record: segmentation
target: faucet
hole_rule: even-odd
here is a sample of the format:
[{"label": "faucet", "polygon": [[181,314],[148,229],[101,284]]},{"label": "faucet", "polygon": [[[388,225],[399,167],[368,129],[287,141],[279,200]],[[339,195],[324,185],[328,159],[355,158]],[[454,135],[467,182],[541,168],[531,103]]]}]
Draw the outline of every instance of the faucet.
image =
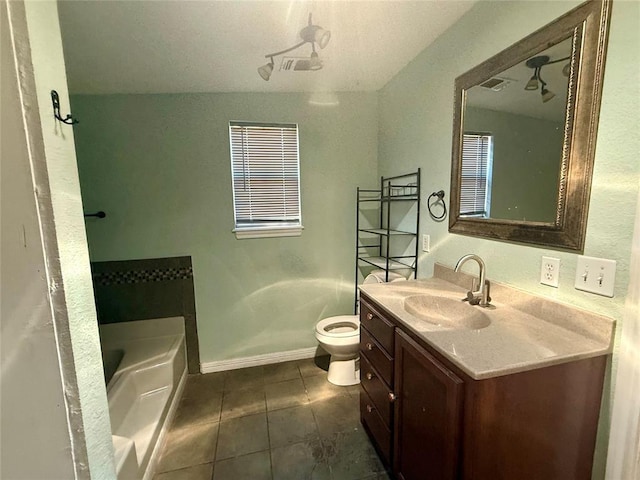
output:
[{"label": "faucet", "polygon": [[475,287],[475,281],[473,282],[471,290],[467,294],[467,298],[463,300],[468,300],[471,305],[478,305],[482,307],[489,307],[491,299],[489,295],[490,289],[490,282],[485,279],[485,269],[486,269],[484,261],[477,255],[473,254],[467,254],[459,259],[454,269],[455,273],[459,271],[463,264],[470,260],[475,260],[479,266],[479,289],[474,291]]}]

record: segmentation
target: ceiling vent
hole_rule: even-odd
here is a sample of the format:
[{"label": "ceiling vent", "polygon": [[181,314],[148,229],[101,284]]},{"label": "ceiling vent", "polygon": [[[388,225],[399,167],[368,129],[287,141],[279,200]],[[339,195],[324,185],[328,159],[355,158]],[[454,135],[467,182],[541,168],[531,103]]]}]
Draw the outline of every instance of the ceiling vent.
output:
[{"label": "ceiling vent", "polygon": [[499,77],[493,77],[479,85],[490,90],[497,92],[501,91],[505,88],[511,83],[515,81],[511,79]]},{"label": "ceiling vent", "polygon": [[318,58],[313,59],[309,57],[288,57],[286,56],[282,58],[279,70],[284,72],[295,71],[311,71],[318,70],[322,68],[322,62],[317,59]]}]

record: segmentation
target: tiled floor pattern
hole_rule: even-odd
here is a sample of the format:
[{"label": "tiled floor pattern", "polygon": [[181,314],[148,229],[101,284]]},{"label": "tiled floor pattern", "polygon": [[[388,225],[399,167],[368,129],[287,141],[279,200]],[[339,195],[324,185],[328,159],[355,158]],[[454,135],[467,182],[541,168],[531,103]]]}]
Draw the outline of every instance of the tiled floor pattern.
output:
[{"label": "tiled floor pattern", "polygon": [[359,387],[337,387],[326,381],[326,357],[211,374],[189,376],[172,425],[167,435],[154,480],[389,480],[388,476],[359,421]]}]

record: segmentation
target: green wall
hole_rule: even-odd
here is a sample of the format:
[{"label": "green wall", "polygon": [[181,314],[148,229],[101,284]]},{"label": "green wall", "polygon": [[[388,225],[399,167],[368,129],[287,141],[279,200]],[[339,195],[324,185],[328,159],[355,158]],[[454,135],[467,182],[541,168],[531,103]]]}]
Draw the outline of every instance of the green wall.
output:
[{"label": "green wall", "polygon": [[556,216],[557,192],[562,154],[563,126],[555,122],[526,116],[480,108],[465,107],[465,131],[492,133],[493,137],[493,167],[490,214],[491,218],[515,220],[527,219],[531,221],[554,222]]},{"label": "green wall", "polygon": [[[420,254],[420,277],[430,277],[435,260],[452,266],[464,253],[478,253],[486,261],[488,278],[606,315],[621,321],[628,283],[632,233],[640,176],[638,153],[640,149],[640,86],[637,66],[640,62],[640,2],[614,1],[589,213],[585,251],[585,255],[609,258],[617,261],[615,297],[611,299],[575,290],[573,286],[577,254],[449,234],[446,222],[436,223],[422,209],[421,231],[431,235],[431,253]],[[420,166],[424,169],[424,196],[443,188],[449,194],[452,135],[454,79],[458,76],[559,16],[578,3],[574,2],[555,2],[488,1],[479,3],[396,76],[379,94],[379,162],[381,175],[393,174]],[[603,478],[608,434],[610,388],[605,393],[593,478]],[[560,284],[558,290],[538,283],[542,255],[550,255],[561,259]]]},{"label": "green wall", "polygon": [[[98,261],[192,255],[193,261],[201,362],[205,363],[316,346],[312,328],[322,317],[353,312],[355,186],[374,187],[377,183],[377,98],[375,93],[338,94],[339,106],[311,106],[306,94],[212,94],[75,96],[71,98],[74,115],[82,121],[75,130],[84,208],[86,212],[103,210],[108,214],[104,220],[88,219],[87,232],[92,261]],[[229,120],[299,123],[303,232],[301,237],[236,240],[234,233],[228,133]]]}]

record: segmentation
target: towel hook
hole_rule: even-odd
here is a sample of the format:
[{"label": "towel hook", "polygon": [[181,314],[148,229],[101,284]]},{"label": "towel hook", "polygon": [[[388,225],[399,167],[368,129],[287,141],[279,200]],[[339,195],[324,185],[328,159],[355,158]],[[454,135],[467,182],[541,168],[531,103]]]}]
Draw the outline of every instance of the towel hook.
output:
[{"label": "towel hook", "polygon": [[73,119],[71,114],[67,114],[66,118],[62,118],[60,112],[60,105],[59,96],[56,90],[51,90],[51,96],[54,114],[54,117],[58,120],[68,125],[72,125],[80,123],[77,119]]}]

